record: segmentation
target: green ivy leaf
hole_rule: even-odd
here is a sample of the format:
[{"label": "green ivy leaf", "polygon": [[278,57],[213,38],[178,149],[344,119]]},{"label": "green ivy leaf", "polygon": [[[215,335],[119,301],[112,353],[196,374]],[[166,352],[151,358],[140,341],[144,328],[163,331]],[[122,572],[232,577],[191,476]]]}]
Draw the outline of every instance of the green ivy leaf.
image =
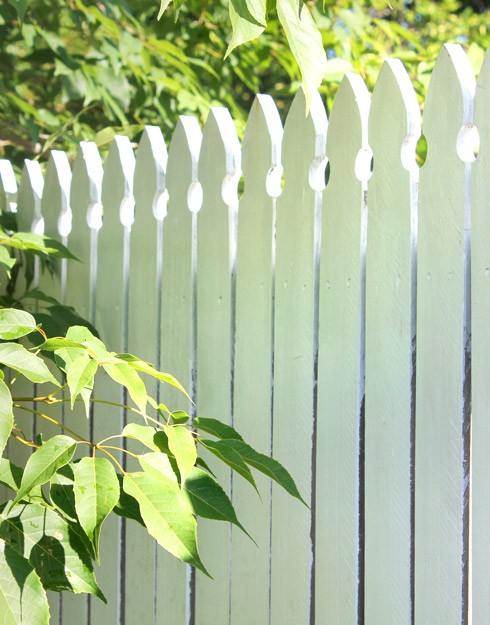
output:
[{"label": "green ivy leaf", "polygon": [[7,340],[7,341],[14,340],[33,332],[36,328],[36,322],[33,316],[26,311],[9,308],[5,308],[0,310],[0,339]]},{"label": "green ivy leaf", "polygon": [[100,564],[99,555],[99,537],[102,524],[119,500],[119,484],[116,472],[111,462],[105,458],[83,457],[77,465],[74,474],[74,487],[76,510],[81,525],[93,545],[97,559]]},{"label": "green ivy leaf", "polygon": [[43,360],[26,350],[22,345],[15,343],[5,343],[0,345],[0,362],[21,373],[31,381],[37,383],[50,382],[60,387],[60,385],[50,372]]},{"label": "green ivy leaf", "polygon": [[301,71],[306,102],[306,111],[308,112],[313,93],[318,89],[326,72],[326,55],[321,35],[305,3],[301,0],[276,0],[277,11],[279,19],[286,33],[289,45]]},{"label": "green ivy leaf", "polygon": [[2,625],[49,625],[49,608],[46,593],[39,578],[32,565],[23,557],[0,539],[0,614]]},{"label": "green ivy leaf", "polygon": [[14,419],[12,407],[12,398],[9,389],[3,380],[0,380],[0,456],[2,455],[11,432],[14,425]]},{"label": "green ivy leaf", "polygon": [[215,441],[208,439],[197,438],[198,442],[247,480],[255,489],[258,492],[257,486],[250,470],[238,452],[225,443],[229,441]]},{"label": "green ivy leaf", "polygon": [[149,533],[153,536],[162,547],[184,562],[194,566],[210,577],[201,561],[197,547],[197,535],[196,522],[194,517],[182,500],[181,494],[165,484],[155,476],[147,473],[126,473],[123,480],[124,490],[138,501],[141,514]]},{"label": "green ivy leaf", "polygon": [[196,417],[192,424],[197,430],[203,431],[220,439],[234,439],[243,440],[240,434],[232,427],[216,419]]},{"label": "green ivy leaf", "polygon": [[56,512],[38,504],[23,504],[14,507],[7,515],[4,511],[0,513],[0,536],[33,565],[45,588],[56,592],[67,590],[76,593],[84,592],[93,594],[106,602],[105,598],[97,584],[93,570],[91,547],[86,537],[79,526],[64,519]]},{"label": "green ivy leaf", "polygon": [[294,497],[295,497],[308,506],[301,496],[292,477],[288,472],[277,460],[256,451],[251,446],[240,440],[233,439],[221,441],[229,447],[235,450],[243,459],[246,463],[272,479]]},{"label": "green ivy leaf", "polygon": [[48,440],[29,457],[26,464],[22,478],[21,486],[12,505],[12,507],[35,486],[43,484],[50,480],[57,470],[69,462],[73,456],[76,446],[76,442],[70,437],[63,435],[57,435]]},{"label": "green ivy leaf", "polygon": [[197,456],[196,443],[192,433],[186,426],[177,426],[165,425],[164,430],[168,439],[168,445],[171,452],[175,457],[179,470],[181,478],[181,485],[182,487],[188,475],[195,463]]}]

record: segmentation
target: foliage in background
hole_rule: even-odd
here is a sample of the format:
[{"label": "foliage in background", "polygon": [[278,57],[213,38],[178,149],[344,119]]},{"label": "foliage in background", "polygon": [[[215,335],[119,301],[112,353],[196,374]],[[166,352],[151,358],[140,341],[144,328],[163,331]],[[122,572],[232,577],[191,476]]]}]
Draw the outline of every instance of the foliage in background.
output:
[{"label": "foliage in background", "polygon": [[[64,336],[56,333],[61,321],[74,318],[72,311],[61,306],[48,295],[33,291],[19,297],[3,296],[0,306],[0,483],[9,493],[8,501],[0,501],[0,622],[4,625],[48,625],[50,616],[46,590],[92,594],[105,602],[105,597],[95,577],[94,562],[99,560],[99,544],[103,522],[112,512],[144,526],[162,547],[181,560],[210,576],[199,556],[197,540],[197,517],[232,523],[247,533],[238,519],[230,499],[197,451],[203,447],[256,487],[251,467],[274,480],[293,496],[303,501],[289,473],[274,459],[257,452],[245,442],[236,430],[216,419],[199,417],[193,420],[184,411],[172,412],[148,396],[144,380],[145,375],[185,391],[171,375],[157,371],[152,365],[132,355],[112,353],[87,326],[71,325]],[[100,413],[108,402],[92,398],[95,376],[100,368],[126,390],[134,405],[125,407],[134,418],[119,432],[100,441],[87,440],[49,414],[50,407],[66,402],[73,408],[75,401],[82,401],[89,419],[91,401],[99,402]],[[10,279],[17,259],[9,254],[9,249],[26,256],[49,258],[73,258],[66,248],[49,238],[29,233],[14,233],[0,228],[0,268]],[[33,451],[23,466],[15,465],[4,453],[7,446],[24,445]],[[38,433],[45,421],[59,428],[59,434],[44,439],[40,432],[33,440],[26,425],[36,417]],[[25,377],[37,391],[36,397],[16,394],[18,376]],[[49,306],[41,313],[31,314],[24,308],[31,299]],[[49,355],[60,371],[56,377],[45,362]],[[137,444],[133,451],[128,451],[125,442],[129,438]],[[35,348],[26,348],[24,338],[34,339]],[[121,454],[131,459],[125,470]],[[55,328],[53,337],[47,328]]]},{"label": "foliage in background", "polygon": [[[228,0],[190,0],[181,4],[177,20],[168,9],[158,22],[158,0],[31,0],[24,23],[20,24],[13,4],[22,5],[21,0],[0,4],[0,157],[9,158],[20,168],[24,157],[46,158],[51,148],[63,149],[73,156],[79,140],[94,140],[104,152],[116,131],[137,140],[145,124],[159,124],[169,140],[179,114],[192,114],[204,121],[211,105],[223,105],[229,108],[242,134],[254,95],[259,91],[274,96],[284,119],[291,97],[300,86],[301,75],[275,13],[269,11],[267,27],[258,39],[235,48],[224,61],[232,36]],[[409,71],[421,102],[437,55],[443,42],[459,42],[465,46],[476,72],[490,41],[488,14],[485,0],[435,0],[391,1],[391,9],[385,0],[319,0],[307,4],[321,33],[328,60],[324,80],[320,90],[329,109],[340,80],[346,70],[359,71],[371,89],[384,59],[390,55],[401,58]]]}]

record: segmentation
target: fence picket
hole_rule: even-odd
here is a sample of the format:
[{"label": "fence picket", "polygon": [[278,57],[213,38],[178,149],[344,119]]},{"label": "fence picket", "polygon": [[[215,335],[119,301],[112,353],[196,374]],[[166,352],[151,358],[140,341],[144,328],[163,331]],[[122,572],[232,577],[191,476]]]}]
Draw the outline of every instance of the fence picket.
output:
[{"label": "fence picket", "polygon": [[[167,158],[167,151],[161,130],[154,126],[147,126],[140,140],[137,152],[134,178],[135,220],[131,228],[131,256],[129,286],[129,310],[128,351],[159,367],[160,348],[159,339],[160,333],[161,269],[163,215],[155,214],[161,204],[165,190],[165,174]],[[156,544],[144,527],[129,523],[126,530],[126,558],[131,564],[127,572],[127,584],[133,589],[126,597],[126,622],[143,623],[149,620],[155,604],[155,573]],[[157,398],[158,383],[151,379],[146,381],[148,392],[152,398]],[[130,457],[127,463],[136,471],[142,470],[139,463]],[[127,445],[135,453],[141,452],[141,444]],[[133,566],[139,571],[138,577],[134,577]],[[149,408],[151,416],[155,417],[154,411]]]},{"label": "fence picket", "polygon": [[[360,444],[363,394],[362,363],[363,278],[362,274],[365,198],[365,180],[368,176],[369,154],[367,143],[367,120],[371,98],[360,76],[347,74],[341,84],[331,112],[327,137],[327,154],[330,164],[330,173],[323,200],[320,284],[318,379],[317,473],[316,516],[316,576],[317,580],[316,611],[318,624],[334,622],[341,624],[356,623],[359,602],[360,512],[359,494]],[[359,164],[364,165],[364,172],[355,170]],[[363,181],[355,174],[362,174]]]},{"label": "fence picket", "polygon": [[[272,406],[273,279],[275,247],[275,217],[276,199],[281,191],[281,172],[280,157],[283,129],[277,109],[270,95],[257,95],[250,112],[243,140],[243,167],[245,187],[238,214],[236,306],[235,376],[234,387],[234,426],[247,442],[266,455],[270,454]],[[232,528],[231,617],[233,623],[247,625],[267,623],[269,611],[270,506],[269,501],[270,481],[257,475],[256,482],[262,497],[262,502],[249,484],[237,478],[233,483],[233,495],[238,518],[260,547],[256,548],[247,536],[237,528]]]},{"label": "fence picket", "polygon": [[[161,322],[161,370],[173,373],[191,394],[195,396],[195,330],[195,296],[194,291],[195,273],[195,242],[197,212],[200,207],[201,188],[197,180],[197,168],[202,137],[202,133],[196,118],[180,116],[169,147],[166,181],[169,196],[167,213],[164,218],[163,231],[162,315]],[[191,606],[192,586],[188,585],[193,574],[172,556],[160,549],[157,554],[157,590],[156,601],[157,623],[181,625],[191,622]],[[160,400],[171,410],[186,410],[192,415],[191,404],[178,390],[166,385],[160,389]]]},{"label": "fence picket", "polygon": [[[127,346],[127,285],[129,273],[129,242],[133,203],[133,180],[135,160],[129,138],[116,135],[112,144],[105,164],[102,185],[103,225],[99,232],[96,304],[96,326],[103,340],[110,350],[124,352]],[[91,602],[91,623],[117,623],[124,618],[126,593],[125,522],[111,518],[106,520],[104,526],[105,540],[101,540],[101,566],[95,571],[102,584],[102,589],[108,600],[107,605],[95,599]],[[121,431],[125,418],[125,412],[118,407],[97,405],[94,416],[94,442]],[[98,376],[96,394],[98,399],[122,403],[126,402],[126,395],[102,370]]]},{"label": "fence picket", "polygon": [[[234,284],[235,231],[237,204],[237,185],[240,174],[240,148],[235,128],[228,110],[223,108],[212,108],[204,128],[199,161],[199,180],[202,186],[204,198],[203,204],[198,213],[197,280],[197,415],[203,417],[213,417],[228,423],[232,422],[232,371]],[[226,623],[229,618],[229,555],[230,529],[227,523],[217,527],[215,522],[203,520],[199,531],[199,541],[202,558],[215,581],[206,578],[199,572],[196,576],[196,625],[207,625],[211,623]],[[221,485],[229,493],[231,473],[222,466],[216,466],[211,457],[210,462]]]},{"label": "fence picket", "polygon": [[[472,367],[471,464],[472,572],[472,586],[471,590],[473,625],[481,625],[490,622],[490,608],[487,589],[490,576],[490,536],[488,530],[490,519],[490,511],[488,499],[488,477],[490,470],[490,424],[488,418],[488,407],[490,403],[490,339],[488,317],[490,306],[489,276],[490,272],[490,214],[489,210],[490,182],[487,175],[489,164],[490,110],[487,90],[490,86],[490,58],[488,51],[479,74],[474,105],[474,121],[479,132],[480,148],[476,162],[472,166],[472,224],[471,277],[472,297],[471,301]],[[467,129],[470,133],[468,138],[472,140],[471,129]]]},{"label": "fence picket", "polygon": [[463,392],[470,373],[461,367],[467,366],[468,330],[466,317],[469,313],[465,299],[465,211],[468,200],[466,193],[467,167],[460,159],[456,151],[457,134],[462,124],[471,123],[474,77],[467,58],[460,46],[447,44],[442,50],[433,71],[425,105],[423,130],[427,138],[428,156],[420,174],[419,201],[416,390],[415,506],[415,623],[465,623],[465,562],[467,545],[464,545],[465,513],[462,506],[467,477],[464,469],[465,453],[463,445],[462,429],[468,418],[469,398]]},{"label": "fence picket", "polygon": [[[325,110],[318,93],[312,100],[308,117],[305,116],[305,99],[302,89],[294,99],[285,124],[282,157],[285,181],[283,193],[277,201],[276,239],[275,316],[273,420],[273,456],[288,468],[306,502],[312,501],[312,483],[311,476],[314,403],[315,330],[315,296],[317,275],[319,226],[321,211],[321,192],[311,188],[309,178],[310,168],[318,163],[324,163],[327,122]],[[312,541],[311,536],[311,515],[308,509],[273,485],[272,492],[271,592],[271,621],[272,625],[305,623],[309,622],[311,605],[310,586]]]},{"label": "fence picket", "polygon": [[415,157],[415,146],[421,131],[421,115],[415,92],[404,67],[399,60],[387,60],[384,65],[377,81],[370,112],[369,141],[374,153],[375,166],[368,190],[369,217],[368,221],[366,273],[366,391],[365,426],[365,625],[391,625],[395,623],[411,623],[412,597],[411,581],[412,567],[411,531],[412,497],[411,443],[415,396],[412,385],[415,331],[416,229],[416,206],[419,169]]}]

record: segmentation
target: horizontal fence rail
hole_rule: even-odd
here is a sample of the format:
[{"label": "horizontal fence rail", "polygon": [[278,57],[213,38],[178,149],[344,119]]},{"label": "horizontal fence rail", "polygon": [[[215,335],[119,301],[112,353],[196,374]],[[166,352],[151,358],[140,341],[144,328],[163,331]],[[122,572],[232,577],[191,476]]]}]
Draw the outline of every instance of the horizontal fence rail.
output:
[{"label": "horizontal fence rail", "polygon": [[[200,521],[199,549],[214,582],[186,567],[158,548],[142,529],[113,519],[104,526],[98,577],[109,604],[67,594],[50,596],[53,624],[62,625],[486,625],[490,622],[490,499],[487,486],[490,466],[490,54],[485,58],[477,83],[463,48],[449,43],[441,51],[428,88],[423,121],[412,84],[400,60],[386,60],[371,96],[359,75],[345,75],[328,118],[318,93],[306,117],[303,91],[296,95],[283,127],[272,97],[258,94],[252,106],[241,146],[227,108],[212,108],[202,132],[195,118],[181,117],[167,146],[158,127],[146,127],[135,153],[128,137],[116,136],[103,165],[95,144],[83,142],[71,166],[65,153],[53,150],[44,173],[38,162],[27,161],[18,183],[10,162],[0,160],[0,204],[3,211],[16,212],[20,230],[46,233],[66,243],[82,263],[62,262],[55,277],[37,272],[37,284],[93,322],[111,350],[132,352],[176,376],[187,387],[195,405],[171,389],[154,386],[153,395],[170,408],[231,423],[254,447],[277,458],[292,474],[310,510],[259,478],[260,498],[238,478],[219,468],[218,477],[231,494],[240,519],[260,547],[227,525]],[[127,421],[125,410],[97,405],[88,421],[81,410],[60,409],[58,417],[90,439],[108,437]],[[95,390],[98,398],[121,404],[128,400],[103,372]],[[427,160],[420,168],[415,150],[423,129],[427,142]],[[10,444],[10,458],[23,463],[26,452]]]}]

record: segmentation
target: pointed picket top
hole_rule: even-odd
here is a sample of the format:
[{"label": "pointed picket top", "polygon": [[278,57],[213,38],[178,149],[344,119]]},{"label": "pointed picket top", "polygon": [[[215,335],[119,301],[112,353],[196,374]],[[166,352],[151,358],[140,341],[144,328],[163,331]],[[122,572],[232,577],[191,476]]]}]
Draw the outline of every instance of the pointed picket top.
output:
[{"label": "pointed picket top", "polygon": [[0,162],[0,210],[6,212],[16,212],[17,208],[17,193],[18,189],[13,168],[9,160],[1,159]]},{"label": "pointed picket top", "polygon": [[[354,172],[358,180],[366,180],[369,176],[369,172],[371,157],[371,152],[368,141],[368,120],[371,101],[371,97],[365,83],[360,75],[348,72],[342,80],[334,100],[330,117],[326,151],[333,168],[337,160],[342,161],[346,159],[354,164]],[[342,140],[348,131],[349,141]]]},{"label": "pointed picket top", "polygon": [[[267,453],[271,443],[271,422],[273,281],[275,210],[277,198],[281,193],[282,166],[281,161],[281,149],[283,130],[278,111],[272,98],[266,95],[257,95],[252,105],[243,138],[242,161],[244,180],[244,192],[241,198],[238,216],[236,288],[236,329],[234,385],[234,426],[254,448]],[[258,550],[250,549],[249,540],[240,532],[232,532],[231,579],[231,621],[238,624],[243,622],[264,623],[268,622],[269,602],[269,549],[270,517],[269,506],[256,507],[256,493],[236,479],[233,484],[234,504],[238,515],[256,542],[265,548]],[[257,485],[260,493],[268,493],[268,480],[257,477]],[[250,570],[256,571],[252,579],[249,574]],[[250,419],[250,414],[258,415],[256,419]]]},{"label": "pointed picket top", "polygon": [[244,176],[246,177],[249,190],[251,184],[263,184],[264,178],[264,172],[257,167],[257,157],[261,156],[260,160],[267,167],[265,180],[268,194],[272,197],[277,197],[281,192],[281,178],[282,174],[281,157],[281,149],[283,134],[283,128],[279,113],[272,97],[264,94],[258,94],[255,98],[249,114],[243,138],[242,151],[242,165]]},{"label": "pointed picket top", "polygon": [[[488,417],[488,407],[490,403],[490,388],[488,381],[490,374],[490,330],[488,322],[488,311],[490,307],[490,282],[489,278],[490,258],[490,208],[488,200],[490,193],[490,182],[488,174],[490,167],[490,54],[488,50],[479,73],[474,104],[474,123],[479,135],[479,150],[478,157],[472,166],[471,200],[472,204],[471,273],[472,299],[471,303],[472,361],[472,399],[471,432],[472,492],[471,500],[472,572],[471,598],[474,625],[490,622],[490,608],[487,591],[490,577],[490,536],[488,530],[490,522],[490,509],[487,477],[490,471],[490,423]],[[473,140],[470,150],[475,150],[475,129],[473,129]]]},{"label": "pointed picket top", "polygon": [[[428,145],[427,160],[437,158],[448,150],[454,151],[454,138],[462,125],[471,124],[473,120],[473,100],[476,88],[476,83],[471,65],[463,48],[458,44],[445,44],[442,48],[433,70],[428,89],[424,107],[424,133],[427,138]],[[447,143],[443,141],[441,135],[434,136],[436,129],[443,126],[446,128]],[[450,102],[450,107],[446,104]]]},{"label": "pointed picket top", "polygon": [[284,128],[284,140],[295,144],[305,131],[301,142],[298,146],[309,141],[308,133],[314,133],[315,139],[314,158],[324,159],[325,155],[325,150],[328,122],[324,105],[318,92],[315,92],[312,96],[308,115],[305,117],[306,98],[302,87],[300,88],[293,100],[292,104],[287,116]]},{"label": "pointed picket top", "polygon": [[44,186],[44,179],[39,162],[25,159],[18,194],[17,219],[17,223],[19,231],[30,232],[35,232],[41,235],[44,230],[44,225],[41,210],[41,202]]},{"label": "pointed picket top", "polygon": [[[165,180],[168,156],[164,137],[159,127],[153,126],[146,126],[139,143],[136,159],[134,178],[134,192],[137,210],[140,202],[151,208],[155,219],[162,220],[166,214],[167,197]],[[153,194],[150,199],[149,194]]]},{"label": "pointed picket top", "polygon": [[[135,156],[128,136],[116,135],[113,140],[105,164],[102,188],[102,197],[104,209],[103,222],[105,226],[106,220],[113,226],[118,227],[122,224],[125,228],[130,228],[134,220],[134,200],[133,191],[135,164]],[[106,211],[106,205],[110,206],[112,210]],[[119,210],[114,210],[117,203]]]},{"label": "pointed picket top", "polygon": [[366,272],[365,438],[365,625],[396,622],[409,622],[411,611],[411,443],[413,432],[412,416],[414,407],[413,370],[413,340],[415,332],[415,297],[416,205],[419,170],[416,160],[416,146],[421,130],[421,115],[414,88],[402,63],[397,59],[388,59],[383,65],[375,86],[369,119],[369,142],[374,154],[374,170],[368,186],[368,220]]},{"label": "pointed picket top", "polygon": [[45,181],[41,205],[42,214],[44,219],[44,234],[58,239],[65,237],[69,234],[71,227],[70,188],[72,175],[70,165],[66,153],[58,150],[52,150],[50,156],[45,175]]}]

